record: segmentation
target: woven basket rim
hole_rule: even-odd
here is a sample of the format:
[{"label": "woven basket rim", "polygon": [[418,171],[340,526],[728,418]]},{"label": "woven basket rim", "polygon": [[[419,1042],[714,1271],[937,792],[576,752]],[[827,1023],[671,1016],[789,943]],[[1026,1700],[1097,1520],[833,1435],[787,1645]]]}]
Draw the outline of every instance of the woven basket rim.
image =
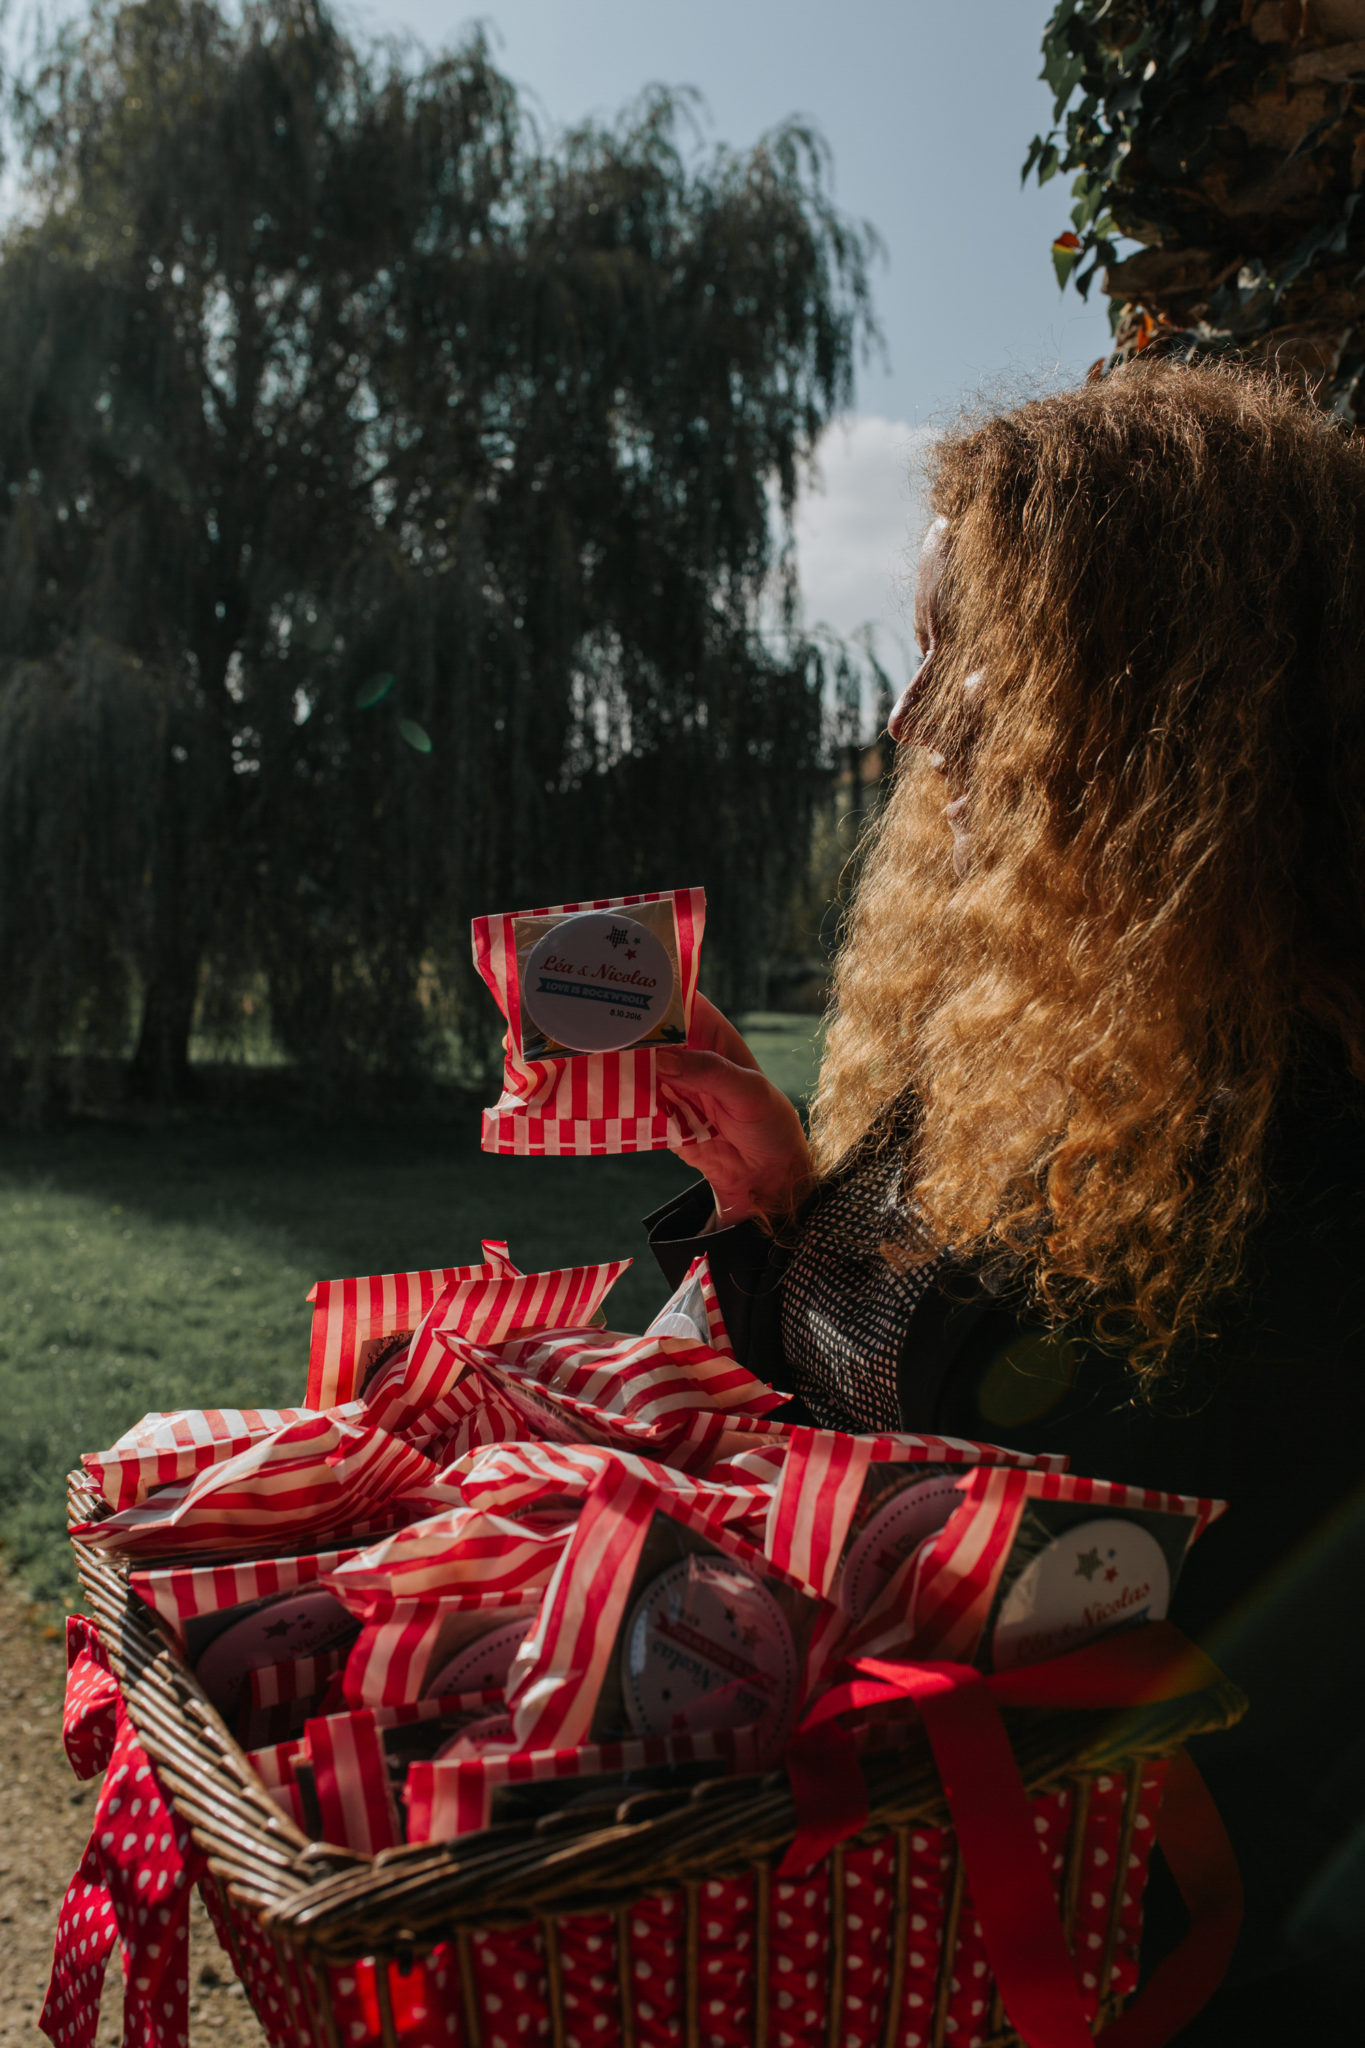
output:
[{"label": "woven basket rim", "polygon": [[[405,1961],[460,1929],[524,1922],[527,1918],[621,1910],[642,1898],[779,1862],[796,1831],[792,1795],[785,1772],[706,1780],[664,1809],[567,1834],[554,1814],[537,1823],[504,1824],[452,1841],[405,1845],[371,1857],[307,1838],[272,1800],[189,1667],[166,1623],[129,1589],[126,1564],[77,1544],[79,1578],[136,1731],[219,1883],[275,1937],[333,1964],[382,1955]],[[1004,1714],[1025,1789],[1038,1795],[1075,1780],[1119,1773],[1137,1759],[1168,1757],[1191,1736],[1231,1726],[1247,1708],[1244,1694],[1222,1677],[1201,1691],[1119,1712],[1063,1710]],[[927,1745],[867,1757],[868,1822],[846,1851],[912,1826],[952,1825]],[[69,1480],[71,1520],[92,1520],[108,1508],[82,1472]]]}]

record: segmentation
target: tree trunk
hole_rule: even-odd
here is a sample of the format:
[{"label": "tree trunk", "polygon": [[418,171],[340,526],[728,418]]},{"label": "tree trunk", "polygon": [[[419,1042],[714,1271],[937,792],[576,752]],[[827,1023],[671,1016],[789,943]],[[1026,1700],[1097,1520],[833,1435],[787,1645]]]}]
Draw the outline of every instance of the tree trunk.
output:
[{"label": "tree trunk", "polygon": [[197,994],[198,962],[177,959],[168,961],[147,982],[138,1040],[129,1073],[129,1093],[133,1100],[161,1108],[175,1107],[187,1099],[192,1089],[189,1047]]}]

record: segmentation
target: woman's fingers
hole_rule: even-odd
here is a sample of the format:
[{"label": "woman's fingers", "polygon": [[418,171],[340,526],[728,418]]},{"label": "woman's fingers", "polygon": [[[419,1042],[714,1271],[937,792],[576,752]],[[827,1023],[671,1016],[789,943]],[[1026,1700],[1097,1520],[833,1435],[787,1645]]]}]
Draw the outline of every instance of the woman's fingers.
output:
[{"label": "woman's fingers", "polygon": [[809,1179],[809,1150],[798,1114],[788,1098],[759,1070],[738,1065],[710,1051],[671,1049],[658,1055],[660,1095],[700,1116],[716,1134],[708,1143],[688,1145],[684,1156],[704,1174],[715,1192],[719,1219],[725,1223],[756,1212],[777,1215],[797,1201]]},{"label": "woman's fingers", "polygon": [[772,1117],[779,1091],[757,1067],[743,1067],[717,1053],[691,1049],[671,1048],[658,1054],[658,1070],[673,1091],[704,1106],[712,1105],[726,1122],[753,1124]]},{"label": "woman's fingers", "polygon": [[670,1147],[682,1163],[702,1176],[710,1185],[714,1200],[713,1227],[726,1228],[751,1216],[763,1206],[755,1197],[752,1186],[752,1176],[745,1161],[722,1139],[716,1138],[704,1143],[689,1141]]}]

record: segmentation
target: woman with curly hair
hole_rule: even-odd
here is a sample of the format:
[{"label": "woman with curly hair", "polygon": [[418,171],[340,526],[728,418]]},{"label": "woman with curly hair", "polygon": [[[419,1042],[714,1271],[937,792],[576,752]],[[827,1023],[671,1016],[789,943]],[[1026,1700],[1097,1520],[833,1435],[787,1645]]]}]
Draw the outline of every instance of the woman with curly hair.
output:
[{"label": "woman with curly hair", "polygon": [[1248,1879],[1248,1917],[1235,1978],[1182,2041],[1296,2040],[1348,2010],[1345,1972],[1360,1971],[1365,1788],[1357,1704],[1365,1694],[1365,1310],[1355,1283],[1365,1247],[1365,442],[1265,376],[1167,365],[1130,369],[951,434],[938,444],[915,612],[923,663],[891,718],[897,771],[867,847],[842,953],[810,1138],[724,1018],[703,1009],[707,1046],[660,1057],[668,1088],[710,1118],[721,1136],[684,1152],[705,1179],[650,1220],[652,1244],[671,1279],[705,1249],[740,1353],[827,1428],[926,1430],[1069,1454],[1073,1470],[1232,1503],[1192,1556],[1172,1613],[1251,1692],[1252,1713],[1201,1757],[1231,1827]]}]

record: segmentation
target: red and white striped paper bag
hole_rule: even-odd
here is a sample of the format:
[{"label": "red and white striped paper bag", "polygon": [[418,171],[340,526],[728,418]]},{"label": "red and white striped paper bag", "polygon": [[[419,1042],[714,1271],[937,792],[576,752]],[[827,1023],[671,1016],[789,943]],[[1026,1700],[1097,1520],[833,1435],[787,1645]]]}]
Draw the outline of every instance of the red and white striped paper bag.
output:
[{"label": "red and white striped paper bag", "polygon": [[731,1485],[717,1485],[690,1476],[658,1461],[598,1446],[516,1441],[475,1450],[446,1470],[442,1477],[458,1482],[467,1505],[491,1514],[525,1515],[555,1501],[567,1506],[580,1504],[603,1469],[614,1461],[658,1488],[664,1501],[674,1497],[695,1502],[727,1521],[743,1521],[766,1515],[771,1489],[758,1479]]},{"label": "red and white striped paper bag", "polygon": [[353,1610],[363,1613],[364,1622],[343,1675],[343,1694],[351,1707],[407,1705],[454,1691],[499,1688],[505,1683],[513,1656],[535,1620],[543,1598],[540,1587],[523,1591],[398,1597],[354,1594]]},{"label": "red and white striped paper bag", "polygon": [[652,1458],[670,1457],[677,1432],[676,1425],[648,1422],[593,1405],[540,1382],[534,1375],[511,1370],[497,1352],[484,1353],[478,1376],[496,1395],[499,1412],[510,1408],[518,1420],[510,1439],[605,1447]]},{"label": "red and white striped paper bag", "polygon": [[423,1452],[425,1471],[407,1479],[391,1498],[384,1519],[366,1532],[372,1538],[387,1534],[399,1528],[460,1507],[463,1501],[457,1487],[443,1480],[432,1450],[418,1445]]},{"label": "red and white striped paper bag", "polygon": [[[330,1693],[340,1691],[339,1680],[346,1661],[347,1652],[332,1650],[312,1657],[294,1658],[252,1668],[248,1674],[247,1694],[253,1714],[264,1715],[311,1700],[320,1703],[313,1708],[314,1713],[326,1711],[324,1703]],[[337,1698],[338,1710],[343,1703]]]},{"label": "red and white striped paper bag", "polygon": [[590,1405],[652,1424],[683,1422],[696,1410],[764,1416],[786,1405],[791,1396],[777,1391],[739,1364],[731,1350],[719,1351],[697,1338],[661,1333],[632,1337],[565,1330],[505,1341],[498,1346],[498,1357],[506,1369]]},{"label": "red and white striped paper bag", "polygon": [[661,1460],[694,1472],[703,1472],[719,1457],[731,1417],[754,1421],[787,1399],[748,1373],[733,1358],[696,1343],[672,1337],[612,1338],[604,1343],[594,1332],[568,1331],[509,1341],[480,1355],[479,1373],[522,1418],[521,1436],[563,1443],[605,1446]]},{"label": "red and white striped paper bag", "polygon": [[741,1484],[755,1479],[769,1486],[775,1484],[785,1464],[796,1426],[768,1417],[741,1415],[712,1416],[699,1411],[671,1449],[674,1461],[685,1470],[704,1474],[712,1484]]},{"label": "red and white striped paper bag", "polygon": [[404,1836],[385,1757],[381,1737],[374,1713],[353,1711],[310,1719],[303,1730],[306,1753],[313,1775],[313,1787],[322,1828],[322,1839],[365,1856],[399,1845]]},{"label": "red and white striped paper bag", "polygon": [[396,1739],[407,1741],[426,1723],[436,1744],[448,1745],[463,1727],[482,1725],[498,1709],[497,1695],[477,1692],[400,1707],[381,1707],[326,1714],[310,1719],[292,1757],[296,1764],[301,1754],[312,1777],[312,1794],[323,1839],[365,1856],[402,1843],[406,1835],[404,1819],[395,1790],[395,1778],[404,1770],[401,1757],[390,1758],[389,1744]]},{"label": "red and white striped paper bag", "polygon": [[1065,1459],[1044,1458],[972,1441],[919,1434],[852,1435],[825,1429],[795,1427],[774,1493],[765,1532],[764,1551],[776,1564],[859,1619],[869,1610],[891,1576],[925,1537],[941,1528],[962,1500],[956,1486],[963,1467],[981,1465],[1065,1467]]},{"label": "red and white striped paper bag", "polygon": [[272,1800],[289,1819],[303,1831],[307,1832],[306,1817],[295,1774],[295,1765],[305,1750],[301,1738],[270,1745],[247,1752],[246,1759]]},{"label": "red and white striped paper bag", "polygon": [[328,1409],[361,1393],[371,1374],[402,1353],[416,1330],[445,1291],[460,1282],[498,1284],[510,1272],[514,1274],[504,1241],[483,1242],[484,1261],[476,1266],[383,1274],[316,1282],[307,1297],[314,1307],[305,1405],[312,1410]]},{"label": "red and white striped paper bag", "polygon": [[80,1462],[114,1511],[135,1505],[156,1487],[188,1478],[211,1465],[222,1462],[287,1424],[304,1419],[309,1411],[303,1409],[269,1410],[207,1410],[156,1411],[147,1415],[105,1451],[82,1454]]},{"label": "red and white striped paper bag", "polygon": [[590,1489],[571,1536],[548,1585],[533,1626],[508,1671],[507,1693],[519,1749],[576,1749],[588,1740],[596,1703],[650,1523],[660,1499],[659,1491],[648,1479],[614,1459],[605,1464]]},{"label": "red and white striped paper bag", "polygon": [[358,1553],[347,1548],[327,1552],[235,1562],[131,1571],[129,1581],[131,1590],[158,1613],[184,1646],[192,1621],[262,1602],[319,1582],[324,1575]]},{"label": "red and white striped paper bag", "polygon": [[[1115,1629],[1164,1618],[1189,1545],[1226,1509],[1224,1502],[1165,1493],[1066,1473],[982,1467],[959,1480],[962,1502],[942,1528],[915,1552],[910,1595],[914,1656],[976,1663],[989,1670],[1002,1670],[1063,1654]],[[859,1634],[858,1654],[883,1655]],[[879,1607],[867,1617],[869,1630],[880,1615]]]},{"label": "red and white striped paper bag", "polygon": [[383,1430],[360,1425],[335,1412],[306,1416],[263,1437],[226,1461],[157,1490],[140,1503],[100,1520],[73,1526],[72,1538],[97,1549],[146,1555],[210,1553],[247,1554],[354,1532],[379,1522],[396,1495],[430,1474],[430,1462],[422,1453]]},{"label": "red and white striped paper bag", "polygon": [[343,1562],[350,1552],[338,1551],[245,1563],[132,1572],[130,1588],[169,1624],[204,1690],[244,1748],[263,1748],[299,1733],[305,1711],[318,1712],[331,1680],[340,1675],[359,1626],[345,1606],[320,1583],[321,1574]]},{"label": "red and white striped paper bag", "polygon": [[688,1110],[661,1102],[656,1089],[655,1050],[650,1047],[540,1059],[526,1057],[514,926],[517,920],[662,903],[671,904],[675,918],[677,970],[685,1027],[690,1031],[705,918],[705,891],[696,888],[670,892],[649,892],[489,916],[473,920],[472,934],[475,963],[509,1025],[500,1101],[482,1115],[482,1148],[488,1152],[537,1156],[604,1155],[666,1149],[678,1139],[704,1140],[714,1135],[710,1125]]},{"label": "red and white striped paper bag", "polygon": [[246,1674],[245,1696],[236,1716],[236,1737],[245,1751],[258,1750],[293,1740],[301,1735],[309,1718],[344,1707],[341,1682],[349,1650],[330,1650],[317,1656],[287,1659],[253,1667]]},{"label": "red and white striped paper bag", "polygon": [[618,1742],[529,1750],[489,1750],[475,1755],[419,1761],[409,1767],[406,1783],[407,1840],[413,1843],[454,1839],[490,1826],[496,1796],[502,1788],[548,1781],[627,1777],[688,1763],[714,1760],[722,1762],[730,1774],[758,1769],[758,1752],[750,1730],[699,1731],[666,1737],[630,1738]]},{"label": "red and white striped paper bag", "polygon": [[828,1608],[776,1569],[703,1502],[665,1496],[639,1472],[612,1460],[595,1480],[545,1595],[534,1627],[519,1649],[508,1676],[507,1693],[518,1748],[564,1748],[631,1735],[672,1735],[687,1729],[753,1726],[765,1756],[777,1755],[803,1697],[808,1649]]},{"label": "red and white striped paper bag", "polygon": [[479,1447],[517,1440],[526,1434],[525,1418],[477,1368],[466,1367],[456,1382],[404,1425],[400,1433],[407,1441],[422,1449],[442,1472]]},{"label": "red and white striped paper bag", "polygon": [[328,1574],[327,1586],[356,1611],[355,1601],[377,1595],[409,1598],[431,1594],[520,1591],[546,1585],[557,1563],[578,1503],[555,1493],[545,1484],[539,1497],[544,1513],[512,1519],[493,1512],[481,1503],[470,1502],[415,1523],[350,1557]]},{"label": "red and white striped paper bag", "polygon": [[703,1254],[693,1260],[682,1282],[647,1326],[646,1334],[688,1338],[707,1344],[711,1349],[733,1356],[734,1352],[715,1286],[708,1257]]},{"label": "red and white striped paper bag", "polygon": [[611,1288],[632,1263],[630,1259],[524,1274],[505,1257],[505,1246],[484,1245],[490,1257],[488,1268],[460,1275],[441,1290],[425,1312],[406,1349],[367,1389],[366,1406],[371,1419],[392,1430],[407,1432],[486,1350],[522,1333],[569,1329],[585,1330],[594,1323]]},{"label": "red and white striped paper bag", "polygon": [[461,1336],[477,1346],[497,1346],[520,1334],[550,1330],[587,1329],[595,1324],[608,1294],[633,1261],[625,1259],[527,1274],[510,1265],[497,1282],[459,1283],[449,1289],[432,1321],[434,1330]]}]

